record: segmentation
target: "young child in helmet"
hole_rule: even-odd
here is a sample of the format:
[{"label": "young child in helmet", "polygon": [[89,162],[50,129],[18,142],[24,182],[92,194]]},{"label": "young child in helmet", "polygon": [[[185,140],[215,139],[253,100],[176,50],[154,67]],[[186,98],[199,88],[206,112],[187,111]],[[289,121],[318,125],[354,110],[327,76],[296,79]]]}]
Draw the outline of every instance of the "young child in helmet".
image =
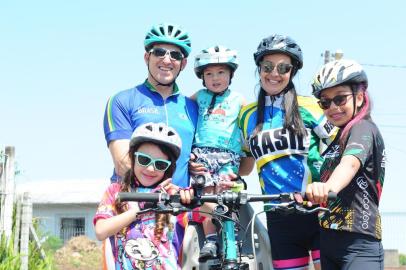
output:
[{"label": "young child in helmet", "polygon": [[371,107],[370,99],[367,91],[368,83],[367,77],[361,65],[354,61],[342,59],[325,64],[316,75],[312,84],[314,96],[319,99],[319,104],[330,122],[340,128],[336,138],[324,153],[325,159],[320,172],[322,182],[309,184],[306,191],[307,198],[313,203],[326,203],[328,191],[332,191],[338,194],[337,200],[328,203],[328,207],[332,211],[319,216],[321,229],[320,241],[321,261],[322,269],[383,269],[383,261],[384,255],[381,239],[382,233],[380,217],[378,208],[384,180],[386,158],[384,142],[377,125],[372,121],[370,113]]},{"label": "young child in helmet", "polygon": [[[131,167],[121,182],[112,183],[105,192],[94,218],[94,222],[97,239],[105,241],[106,246],[111,248],[105,250],[105,269],[181,269],[177,262],[178,256],[178,240],[173,230],[174,221],[169,214],[156,214],[152,212],[138,214],[146,205],[141,202],[117,202],[116,197],[118,192],[166,192],[172,194],[178,191],[178,187],[171,183],[171,178],[175,170],[176,162],[181,150],[181,139],[176,131],[162,123],[146,123],[135,129],[132,135],[128,154],[131,162]],[[184,196],[185,192],[181,192],[182,202],[187,202]]]},{"label": "young child in helmet", "polygon": [[[237,121],[238,115],[242,106],[246,103],[244,98],[239,93],[232,91],[229,87],[232,78],[238,66],[237,52],[222,46],[217,45],[201,51],[195,58],[195,73],[199,79],[202,79],[204,88],[195,93],[191,98],[197,102],[199,108],[197,126],[194,141],[192,148],[192,152],[195,157],[194,162],[204,165],[206,170],[205,177],[205,183],[204,194],[212,194],[219,190],[215,188],[221,185],[222,180],[229,180],[229,174],[238,174],[242,152],[241,141],[241,133]],[[217,256],[217,238],[216,227],[212,222],[211,218],[208,214],[202,221],[206,239],[205,244],[201,250],[199,260],[203,261]],[[203,207],[208,207],[211,212],[215,207],[215,203],[207,204]],[[192,176],[192,185],[196,176]]]}]

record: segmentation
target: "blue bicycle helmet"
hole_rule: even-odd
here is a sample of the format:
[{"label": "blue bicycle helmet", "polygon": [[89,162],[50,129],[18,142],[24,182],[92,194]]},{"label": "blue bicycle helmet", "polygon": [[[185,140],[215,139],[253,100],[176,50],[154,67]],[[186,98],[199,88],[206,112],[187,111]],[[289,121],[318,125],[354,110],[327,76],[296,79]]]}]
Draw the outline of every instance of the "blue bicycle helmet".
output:
[{"label": "blue bicycle helmet", "polygon": [[186,58],[190,54],[191,50],[191,42],[188,33],[179,26],[174,24],[166,23],[155,25],[150,29],[145,38],[144,43],[145,50],[149,51],[155,43],[163,43],[172,44],[179,47]]},{"label": "blue bicycle helmet", "polygon": [[293,39],[288,36],[281,35],[275,34],[263,39],[258,46],[257,50],[254,54],[254,59],[257,67],[264,56],[270,54],[281,53],[289,55],[292,59],[293,64],[297,69],[301,69],[303,66],[303,60],[302,51],[300,47]]}]

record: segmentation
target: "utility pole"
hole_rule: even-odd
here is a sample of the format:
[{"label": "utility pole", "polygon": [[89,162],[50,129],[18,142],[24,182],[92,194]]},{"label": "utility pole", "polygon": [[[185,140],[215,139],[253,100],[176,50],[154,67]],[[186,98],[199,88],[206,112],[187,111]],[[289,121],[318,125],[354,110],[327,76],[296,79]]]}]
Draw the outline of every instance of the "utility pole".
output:
[{"label": "utility pole", "polygon": [[325,64],[331,61],[333,56],[334,58],[334,60],[338,60],[342,59],[342,58],[344,54],[342,50],[341,49],[337,49],[336,52],[331,54],[329,50],[325,50],[324,54],[321,55],[324,57],[324,64]]}]

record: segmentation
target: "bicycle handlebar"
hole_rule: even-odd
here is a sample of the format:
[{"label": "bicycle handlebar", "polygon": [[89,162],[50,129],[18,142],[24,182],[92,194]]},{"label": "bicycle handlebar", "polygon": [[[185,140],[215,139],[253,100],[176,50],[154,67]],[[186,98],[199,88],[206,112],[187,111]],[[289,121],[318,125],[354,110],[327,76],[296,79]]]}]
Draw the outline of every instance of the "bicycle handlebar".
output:
[{"label": "bicycle handlebar", "polygon": [[[249,194],[245,191],[240,192],[238,193],[230,191],[223,191],[222,193],[211,195],[202,195],[199,197],[194,197],[190,204],[182,204],[179,194],[171,195],[164,193],[144,193],[122,192],[118,193],[118,200],[122,202],[125,201],[138,201],[149,202],[166,205],[167,206],[172,206],[172,208],[176,208],[176,212],[181,211],[189,211],[204,204],[202,203],[209,202],[216,203],[222,205],[231,205],[240,206],[250,202],[256,202],[260,201],[265,202],[273,202],[277,201],[279,205],[288,204],[298,204],[294,197],[294,193],[284,193],[271,195],[253,194]],[[329,191],[328,200],[336,200],[337,194]],[[306,200],[304,193],[301,193],[302,197]]]}]

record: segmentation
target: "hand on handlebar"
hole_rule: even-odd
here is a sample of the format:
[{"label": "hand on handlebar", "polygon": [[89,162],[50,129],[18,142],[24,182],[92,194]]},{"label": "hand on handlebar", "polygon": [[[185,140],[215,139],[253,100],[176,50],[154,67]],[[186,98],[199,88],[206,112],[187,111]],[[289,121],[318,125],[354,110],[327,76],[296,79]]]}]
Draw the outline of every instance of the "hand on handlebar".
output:
[{"label": "hand on handlebar", "polygon": [[328,183],[316,182],[312,182],[314,183],[309,184],[306,189],[306,197],[308,201],[307,206],[311,206],[314,204],[318,204],[327,203],[327,202],[329,198],[329,192],[331,191],[329,186]]}]

